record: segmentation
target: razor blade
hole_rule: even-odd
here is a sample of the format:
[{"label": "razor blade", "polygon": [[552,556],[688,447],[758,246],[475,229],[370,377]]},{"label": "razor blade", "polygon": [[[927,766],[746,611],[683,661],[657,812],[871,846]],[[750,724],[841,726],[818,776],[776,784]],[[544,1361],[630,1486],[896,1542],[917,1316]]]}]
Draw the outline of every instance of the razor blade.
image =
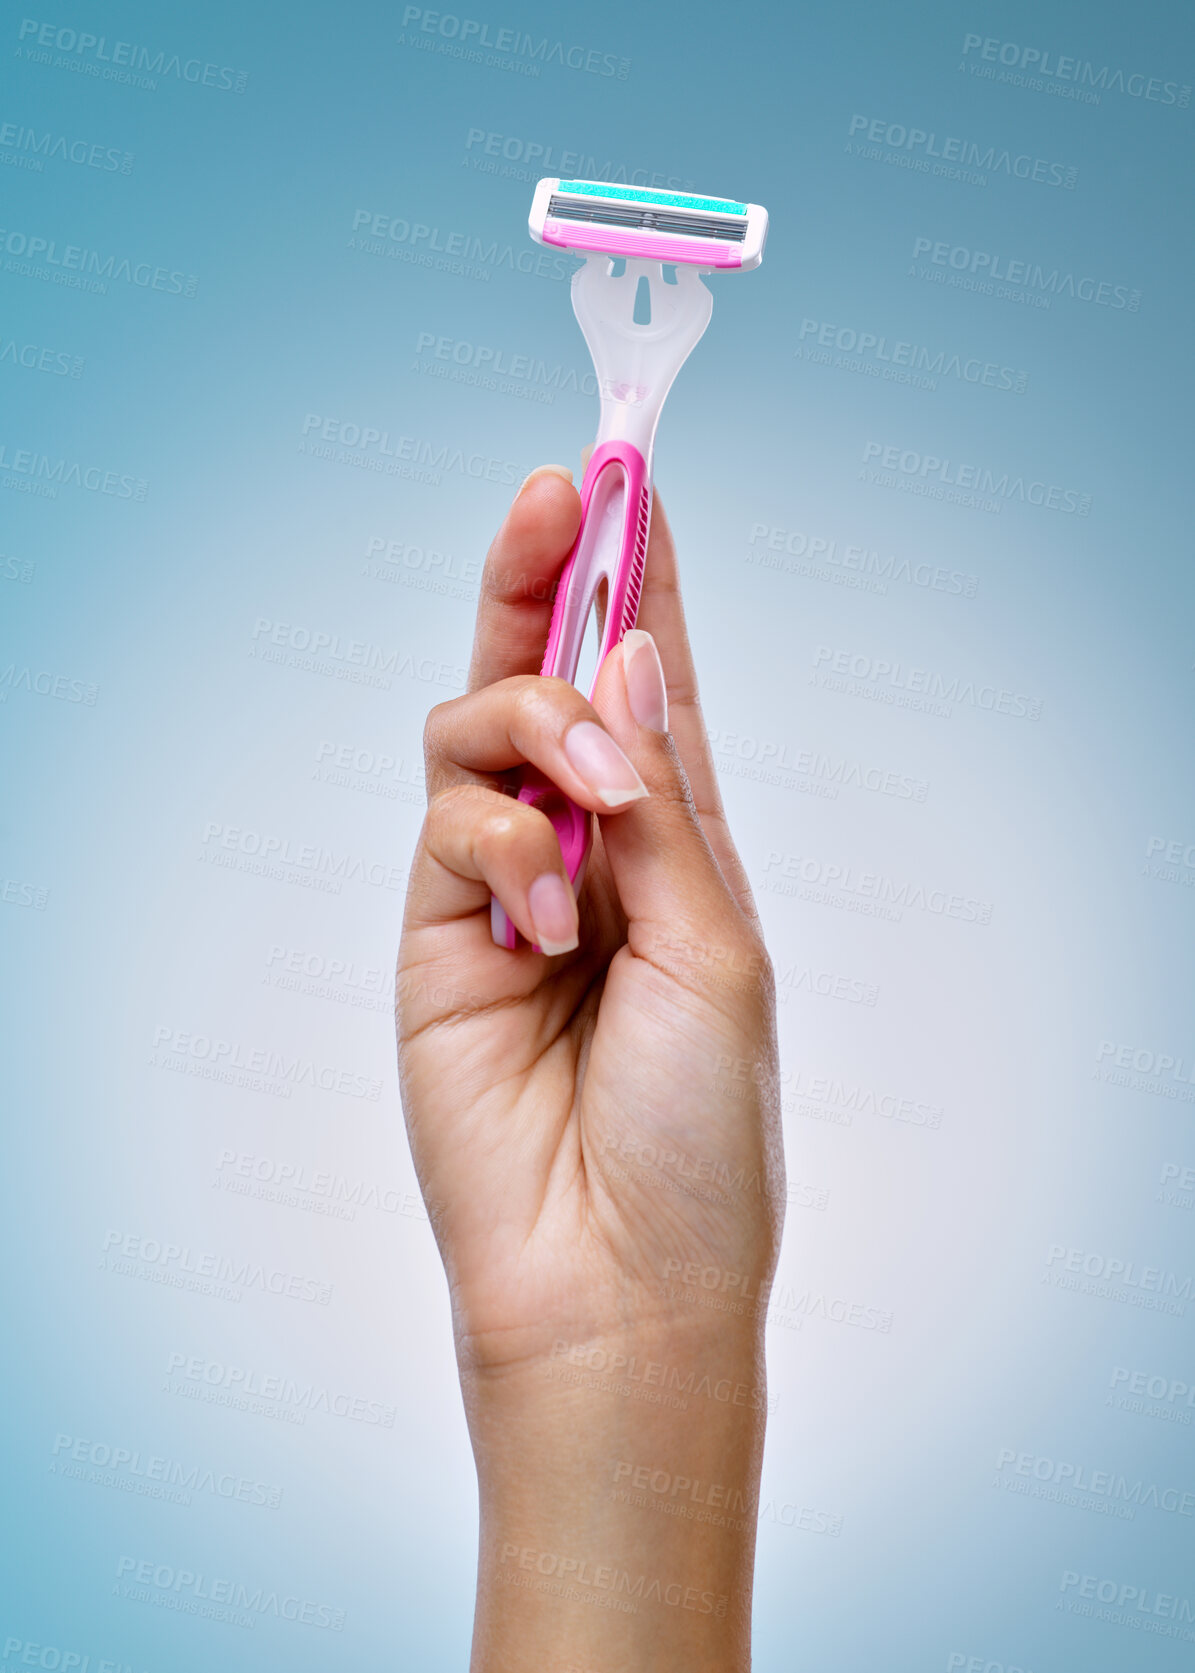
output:
[{"label": "razor blade", "polygon": [[767,211],[760,205],[649,188],[633,188],[598,182],[549,178],[538,182],[529,218],[530,234],[540,243],[570,250],[723,270],[752,269],[761,263],[768,225]]}]

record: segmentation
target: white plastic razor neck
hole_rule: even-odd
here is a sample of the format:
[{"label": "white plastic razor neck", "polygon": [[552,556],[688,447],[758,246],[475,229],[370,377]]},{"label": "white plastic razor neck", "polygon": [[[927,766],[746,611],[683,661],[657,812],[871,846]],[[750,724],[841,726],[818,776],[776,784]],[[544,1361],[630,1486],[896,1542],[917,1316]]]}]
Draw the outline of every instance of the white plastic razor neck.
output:
[{"label": "white plastic razor neck", "polygon": [[[571,284],[573,308],[590,350],[598,383],[601,408],[596,444],[622,440],[635,446],[650,466],[656,428],[666,396],[680,368],[704,332],[712,315],[713,297],[694,267],[677,264],[674,285],[665,281],[661,262],[627,257],[622,273],[614,275],[614,259],[593,253],[573,276]],[[633,317],[640,280],[647,279],[650,293],[650,324],[636,324]]]}]

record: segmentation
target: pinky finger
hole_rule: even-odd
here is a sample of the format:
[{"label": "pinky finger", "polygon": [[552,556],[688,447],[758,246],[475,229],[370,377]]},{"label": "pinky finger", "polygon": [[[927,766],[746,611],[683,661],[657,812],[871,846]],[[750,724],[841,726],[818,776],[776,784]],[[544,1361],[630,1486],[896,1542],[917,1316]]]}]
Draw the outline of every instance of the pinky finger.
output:
[{"label": "pinky finger", "polygon": [[549,956],[569,952],[578,946],[578,912],[575,894],[564,867],[559,841],[546,814],[497,790],[474,783],[460,783],[435,795],[429,806],[407,900],[406,929],[417,930],[473,916],[489,904],[491,894],[525,938]]}]

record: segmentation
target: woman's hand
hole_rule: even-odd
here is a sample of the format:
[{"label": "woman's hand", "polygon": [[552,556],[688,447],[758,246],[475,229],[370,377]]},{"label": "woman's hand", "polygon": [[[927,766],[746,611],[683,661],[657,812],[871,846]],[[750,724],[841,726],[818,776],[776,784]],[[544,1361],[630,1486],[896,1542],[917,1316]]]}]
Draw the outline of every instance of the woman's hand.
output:
[{"label": "woman's hand", "polygon": [[[425,732],[429,807],[408,890],[398,975],[399,1058],[404,1109],[416,1166],[448,1276],[462,1382],[482,1487],[483,1553],[477,1641],[487,1667],[546,1666],[519,1619],[527,1660],[503,1658],[493,1634],[517,1582],[511,1552],[594,1539],[660,1552],[677,1539],[676,1519],[614,1509],[603,1435],[631,1461],[644,1447],[686,1466],[707,1446],[753,1502],[764,1411],[761,1302],[774,1270],[784,1197],[772,976],[745,875],[728,833],[707,749],[667,521],[655,506],[638,630],[604,661],[592,707],[568,682],[539,677],[555,581],[578,531],[580,498],[560,471],[545,470],[526,482],[489,554],[482,584],[468,694],[433,709]],[[503,775],[528,761],[599,819],[578,913],[550,820],[501,792]],[[707,1662],[705,1638],[683,1642],[685,1668],[738,1666],[744,1596],[719,1611],[663,1607],[665,1619],[723,1634]],[[490,931],[491,891],[537,951],[495,946]],[[574,1445],[580,1424],[600,1455],[563,1483],[558,1448]],[[698,1523],[676,1549],[688,1564],[707,1563],[710,1526]],[[626,1615],[571,1605],[603,1630],[630,1633]],[[550,1623],[568,1601],[530,1594]],[[536,1457],[541,1490],[526,1491],[527,1455]],[[743,1592],[741,1552],[729,1564]]]}]

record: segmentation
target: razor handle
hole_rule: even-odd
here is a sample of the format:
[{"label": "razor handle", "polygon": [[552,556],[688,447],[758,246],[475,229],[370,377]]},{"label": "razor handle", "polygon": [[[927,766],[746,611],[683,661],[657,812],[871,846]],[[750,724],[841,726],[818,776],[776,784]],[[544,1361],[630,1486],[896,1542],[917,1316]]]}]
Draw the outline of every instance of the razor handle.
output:
[{"label": "razor handle", "polygon": [[[635,624],[643,579],[651,510],[651,475],[649,462],[634,444],[624,440],[610,440],[596,447],[589,460],[581,487],[582,518],[576,539],[559,578],[541,675],[575,680],[590,615],[601,581],[607,582],[606,609],[590,701],[604,660]],[[575,890],[580,888],[592,843],[592,817],[529,763],[505,787],[519,800],[541,809],[549,818],[557,834],[567,872]],[[495,897],[491,899],[491,929],[495,943],[514,950],[520,935]]]}]

